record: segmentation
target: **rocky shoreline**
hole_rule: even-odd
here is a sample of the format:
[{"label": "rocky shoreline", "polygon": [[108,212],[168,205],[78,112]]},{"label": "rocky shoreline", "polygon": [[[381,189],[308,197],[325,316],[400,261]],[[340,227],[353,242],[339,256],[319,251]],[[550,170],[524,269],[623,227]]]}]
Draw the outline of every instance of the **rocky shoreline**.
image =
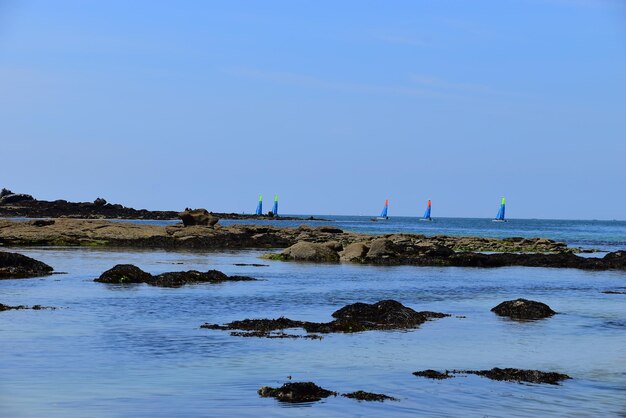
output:
[{"label": "rocky shoreline", "polygon": [[[126,207],[120,204],[112,204],[101,198],[97,198],[92,202],[71,202],[61,199],[52,201],[38,200],[27,194],[14,193],[3,188],[0,192],[0,218],[63,218],[86,219],[114,219],[137,220],[179,220],[179,211],[156,211],[144,209],[137,209]],[[305,218],[279,216],[225,213],[212,213],[211,214],[221,219],[247,220],[301,220]],[[316,217],[308,220],[324,220]]]}]

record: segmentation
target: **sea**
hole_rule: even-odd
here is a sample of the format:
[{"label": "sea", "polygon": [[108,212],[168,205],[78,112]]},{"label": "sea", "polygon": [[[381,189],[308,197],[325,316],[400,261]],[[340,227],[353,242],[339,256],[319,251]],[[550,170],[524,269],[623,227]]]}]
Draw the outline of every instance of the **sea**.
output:
[{"label": "sea", "polygon": [[[187,251],[51,247],[2,248],[21,253],[52,265],[59,274],[41,278],[0,281],[0,303],[11,305],[40,305],[58,307],[54,310],[21,310],[0,312],[0,417],[367,417],[526,417],[549,416],[578,417],[626,417],[626,294],[602,292],[626,292],[626,272],[524,267],[476,268],[395,266],[387,267],[344,264],[315,264],[272,261],[258,258],[267,250]],[[626,221],[516,220],[497,224],[488,219],[438,218],[431,222],[399,217],[374,222],[365,217],[321,216],[329,221],[246,221],[250,223],[286,226],[332,225],[347,231],[377,234],[406,233],[500,237],[544,237],[566,242],[570,246],[601,251],[584,255],[598,257],[609,251],[626,250]],[[414,309],[442,312],[452,316],[430,321],[410,331],[371,331],[349,334],[327,334],[321,340],[236,337],[227,331],[200,329],[203,323],[223,323],[246,318],[287,318],[310,321],[330,321],[335,310],[355,302],[371,303],[392,298]],[[131,263],[153,274],[169,271],[219,269],[227,274],[248,275],[260,280],[166,288],[138,285],[112,285],[93,282],[102,272],[120,263]],[[479,370],[509,367],[565,373],[573,378],[558,385],[529,384],[495,381],[472,374],[445,380],[431,380],[411,374],[420,370]],[[295,405],[258,396],[259,387],[309,381],[340,394],[320,401]],[[546,303],[559,314],[544,320],[519,322],[496,316],[489,310],[503,301],[522,297]],[[340,395],[358,390],[386,394],[398,400],[381,402],[356,401]],[[154,224],[167,224],[171,221],[142,221]],[[222,220],[222,225],[246,222]]]}]

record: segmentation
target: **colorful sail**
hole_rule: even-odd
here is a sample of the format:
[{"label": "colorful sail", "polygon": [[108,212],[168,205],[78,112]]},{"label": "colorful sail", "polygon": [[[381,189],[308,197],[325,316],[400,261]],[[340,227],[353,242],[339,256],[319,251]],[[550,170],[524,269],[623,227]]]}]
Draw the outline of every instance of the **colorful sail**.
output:
[{"label": "colorful sail", "polygon": [[272,213],[276,216],[278,215],[278,197],[276,194],[274,197],[274,201]]},{"label": "colorful sail", "polygon": [[259,201],[256,210],[256,215],[262,215],[262,195],[259,195]]},{"label": "colorful sail", "polygon": [[505,198],[503,197],[501,201],[501,204],[498,212],[495,219],[498,220],[505,220]]},{"label": "colorful sail", "polygon": [[388,199],[385,200],[385,205],[380,215],[381,218],[387,218],[388,216]]},{"label": "colorful sail", "polygon": [[424,214],[423,218],[426,219],[430,220],[431,218],[431,200],[428,200],[427,207],[427,208]]}]

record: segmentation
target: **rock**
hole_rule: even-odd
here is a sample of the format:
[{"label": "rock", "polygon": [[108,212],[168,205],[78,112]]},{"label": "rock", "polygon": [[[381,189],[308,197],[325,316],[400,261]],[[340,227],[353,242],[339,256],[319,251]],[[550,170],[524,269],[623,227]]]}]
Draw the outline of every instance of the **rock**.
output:
[{"label": "rock", "polygon": [[327,390],[320,387],[311,382],[294,382],[292,383],[287,383],[279,388],[274,388],[266,386],[262,387],[258,390],[258,394],[262,397],[272,397],[282,402],[296,403],[317,401],[330,396],[336,396],[336,392]]},{"label": "rock", "polygon": [[361,401],[377,401],[382,402],[386,400],[390,400],[397,401],[397,399],[393,397],[383,394],[371,393],[360,390],[351,393],[343,394],[341,396],[354,399]]},{"label": "rock", "polygon": [[413,375],[421,377],[426,377],[426,378],[442,380],[443,379],[453,378],[454,376],[450,374],[449,373],[448,371],[442,372],[437,371],[430,369],[425,370],[413,372]]},{"label": "rock", "polygon": [[205,209],[196,209],[194,210],[187,210],[179,214],[179,216],[182,221],[184,226],[189,226],[200,225],[213,227],[220,219],[212,215]]},{"label": "rock", "polygon": [[20,254],[3,251],[0,251],[0,279],[10,279],[27,278],[45,276],[51,274],[53,270],[53,268],[44,263],[29,257]]},{"label": "rock", "polygon": [[153,277],[145,283],[147,283],[151,285],[163,287],[179,287],[187,284],[206,283],[211,283],[213,284],[228,281],[252,281],[257,280],[251,277],[241,276],[229,276],[217,270],[210,270],[206,272],[202,272],[191,270],[191,271],[163,273]]},{"label": "rock", "polygon": [[372,330],[388,330],[416,328],[423,323],[434,318],[441,318],[449,315],[429,311],[417,312],[392,299],[371,304],[357,303],[345,306],[332,314],[336,320],[326,323],[299,321],[283,317],[276,319],[248,319],[231,322],[225,325],[211,324],[205,323],[201,328],[211,329],[257,331],[261,332],[258,336],[265,336],[272,331],[290,328],[303,328],[310,333],[348,333]]},{"label": "rock", "polygon": [[610,268],[615,269],[626,269],[626,251],[620,250],[621,251],[612,252],[605,255],[602,259]]},{"label": "rock", "polygon": [[343,246],[340,242],[336,241],[328,241],[322,244],[329,248],[335,252],[338,252],[343,250]]},{"label": "rock", "polygon": [[364,259],[369,250],[369,248],[366,244],[362,242],[357,243],[349,244],[343,251],[339,253],[340,259],[343,262],[363,262]]},{"label": "rock", "polygon": [[455,370],[451,373],[460,374],[472,374],[486,377],[493,380],[504,381],[524,382],[541,384],[542,383],[556,385],[561,381],[571,379],[569,375],[553,372],[544,372],[536,370],[529,370],[510,368],[494,368],[490,370],[481,370],[475,371],[469,370],[459,371]]},{"label": "rock", "polygon": [[93,203],[96,206],[103,206],[107,204],[107,201],[104,199],[99,197],[95,199]]},{"label": "rock", "polygon": [[42,227],[56,224],[54,220],[46,220],[42,219],[40,220],[35,220],[28,222],[32,225],[38,227]]},{"label": "rock", "polygon": [[344,232],[344,231],[339,228],[330,226],[321,226],[314,229],[316,230],[323,233],[340,234]]},{"label": "rock", "polygon": [[556,314],[549,306],[543,303],[520,298],[516,300],[505,301],[490,310],[500,316],[506,316],[516,320],[533,320],[546,318]]},{"label": "rock", "polygon": [[281,255],[283,259],[288,260],[312,262],[339,262],[339,255],[335,251],[322,244],[300,241],[283,251]]},{"label": "rock", "polygon": [[0,205],[19,202],[30,201],[34,200],[34,199],[31,195],[25,194],[5,194],[4,196],[0,197]]},{"label": "rock", "polygon": [[5,188],[2,188],[1,192],[0,190],[0,198],[1,198],[8,195],[15,194],[10,190]]},{"label": "rock", "polygon": [[93,281],[104,283],[124,284],[133,283],[145,283],[151,279],[152,275],[131,264],[119,264],[101,274],[99,278],[98,278]]},{"label": "rock", "polygon": [[373,259],[388,258],[392,257],[396,255],[393,242],[386,238],[380,238],[372,241],[369,247],[369,250],[366,256],[366,259]]},{"label": "rock", "polygon": [[245,276],[229,276],[217,270],[210,270],[206,272],[200,272],[195,270],[176,272],[167,272],[154,276],[133,265],[127,264],[117,265],[106,271],[98,278],[93,281],[104,283],[124,284],[135,283],[145,283],[149,285],[163,287],[179,287],[187,284],[204,283],[210,283],[214,284],[229,281],[252,281],[257,279]]},{"label": "rock", "polygon": [[30,307],[23,305],[13,306],[5,305],[0,303],[0,312],[10,310],[22,310],[26,309],[39,310],[43,310],[45,309],[54,310],[58,308],[52,307],[48,307],[40,305],[34,305]]}]

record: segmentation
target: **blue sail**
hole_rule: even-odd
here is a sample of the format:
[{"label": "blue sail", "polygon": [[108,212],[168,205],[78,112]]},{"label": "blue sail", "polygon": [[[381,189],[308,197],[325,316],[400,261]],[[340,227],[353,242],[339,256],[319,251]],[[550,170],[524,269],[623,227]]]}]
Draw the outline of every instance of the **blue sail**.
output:
[{"label": "blue sail", "polygon": [[256,210],[256,215],[262,215],[262,195],[259,196],[259,201]]},{"label": "blue sail", "polygon": [[385,205],[380,215],[381,218],[387,218],[388,216],[388,200],[386,200]]},{"label": "blue sail", "polygon": [[501,204],[498,212],[495,219],[498,220],[504,220],[505,218],[505,198],[502,198]]},{"label": "blue sail", "polygon": [[273,209],[272,211],[275,217],[276,216],[278,215],[278,196],[275,196],[274,200]]},{"label": "blue sail", "polygon": [[430,219],[431,217],[431,202],[429,199],[426,211],[425,210],[423,218],[426,219]]}]

